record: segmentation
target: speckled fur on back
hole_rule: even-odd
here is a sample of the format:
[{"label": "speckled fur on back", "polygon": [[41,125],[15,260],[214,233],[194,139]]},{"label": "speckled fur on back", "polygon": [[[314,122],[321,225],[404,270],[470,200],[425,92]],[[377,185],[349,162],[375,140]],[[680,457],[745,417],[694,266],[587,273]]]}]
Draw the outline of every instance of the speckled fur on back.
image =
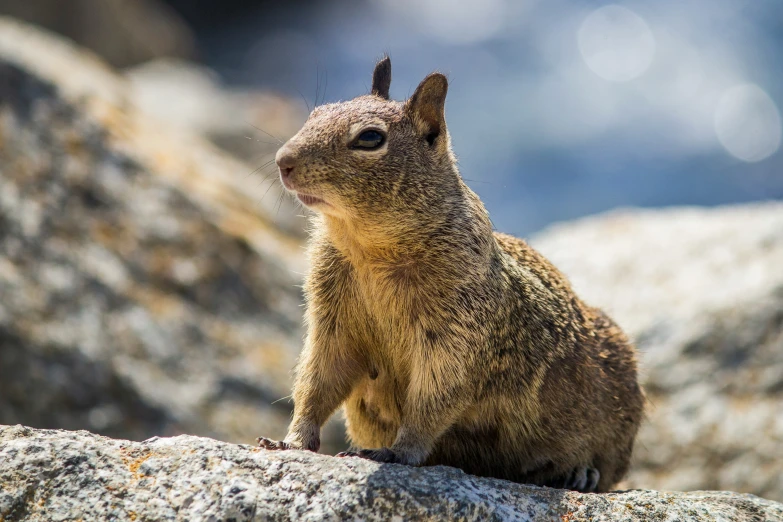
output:
[{"label": "speckled fur on back", "polygon": [[294,386],[295,414],[285,442],[261,439],[262,446],[274,449],[295,448],[318,450],[320,427],[340,405],[344,405],[354,455],[385,462],[452,465],[478,475],[587,491],[607,491],[625,475],[643,409],[644,398],[637,382],[635,351],[622,331],[600,310],[586,306],[573,292],[566,278],[522,240],[493,232],[484,204],[460,179],[444,118],[447,79],[437,72],[425,78],[411,98],[403,103],[389,100],[390,63],[387,57],[375,67],[373,93],[345,102],[316,107],[300,132],[277,153],[284,184],[316,211],[309,246],[311,268],[305,283],[307,335]]}]

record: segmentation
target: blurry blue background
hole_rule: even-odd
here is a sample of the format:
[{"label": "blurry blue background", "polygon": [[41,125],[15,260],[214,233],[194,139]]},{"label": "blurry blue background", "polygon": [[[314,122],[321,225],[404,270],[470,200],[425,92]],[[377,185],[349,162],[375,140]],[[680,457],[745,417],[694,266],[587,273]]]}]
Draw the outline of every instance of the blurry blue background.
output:
[{"label": "blurry blue background", "polygon": [[783,198],[783,162],[780,108],[783,104],[783,2],[776,0],[664,0],[609,3],[571,0],[393,0],[309,2],[195,2],[168,0],[194,27],[201,58],[230,84],[272,88],[296,98],[331,102],[368,92],[373,61],[388,51],[393,63],[392,97],[405,99],[425,75],[435,69],[447,73],[451,81],[447,109],[448,124],[464,176],[484,200],[498,229],[525,236],[553,221],[566,220],[620,206],[708,205]]}]

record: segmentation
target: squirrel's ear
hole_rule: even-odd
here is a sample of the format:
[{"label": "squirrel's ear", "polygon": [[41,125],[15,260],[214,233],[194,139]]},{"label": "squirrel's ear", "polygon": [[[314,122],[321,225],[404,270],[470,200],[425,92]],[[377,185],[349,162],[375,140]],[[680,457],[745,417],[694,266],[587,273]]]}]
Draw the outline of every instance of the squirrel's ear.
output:
[{"label": "squirrel's ear", "polygon": [[385,99],[389,99],[389,92],[391,80],[391,62],[389,57],[387,55],[376,64],[373,75],[371,94],[379,96]]},{"label": "squirrel's ear", "polygon": [[432,73],[422,81],[406,104],[406,109],[411,116],[418,129],[426,138],[429,143],[433,144],[435,140],[445,129],[445,103],[448,87],[448,81],[442,73]]}]

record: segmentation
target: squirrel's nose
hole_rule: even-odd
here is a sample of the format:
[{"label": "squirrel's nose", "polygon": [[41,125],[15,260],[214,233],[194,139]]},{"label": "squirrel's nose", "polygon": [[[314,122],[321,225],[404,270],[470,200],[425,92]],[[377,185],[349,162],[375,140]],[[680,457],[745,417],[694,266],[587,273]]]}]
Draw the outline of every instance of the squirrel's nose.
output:
[{"label": "squirrel's nose", "polygon": [[295,155],[285,147],[282,147],[277,153],[275,159],[280,171],[281,178],[285,185],[288,186],[288,182],[292,176],[295,170],[297,162]]}]

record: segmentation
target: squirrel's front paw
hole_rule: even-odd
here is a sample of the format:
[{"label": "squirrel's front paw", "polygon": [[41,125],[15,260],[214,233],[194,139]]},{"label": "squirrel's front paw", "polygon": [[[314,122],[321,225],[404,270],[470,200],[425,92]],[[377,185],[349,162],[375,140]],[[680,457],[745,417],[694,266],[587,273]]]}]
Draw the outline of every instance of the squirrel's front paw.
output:
[{"label": "squirrel's front paw", "polygon": [[288,437],[283,441],[279,441],[260,436],[257,440],[259,447],[269,450],[307,450],[317,452],[320,447],[320,438],[310,437],[307,442],[303,442],[301,439]]},{"label": "squirrel's front paw", "polygon": [[347,451],[339,453],[335,456],[340,457],[357,457],[384,463],[394,463],[409,464],[403,456],[388,448],[381,448],[379,449],[367,449],[355,451]]},{"label": "squirrel's front paw", "polygon": [[301,447],[297,447],[291,444],[284,441],[279,441],[271,439],[264,437],[257,438],[258,446],[265,449],[270,450],[282,450],[297,449],[301,449]]}]

